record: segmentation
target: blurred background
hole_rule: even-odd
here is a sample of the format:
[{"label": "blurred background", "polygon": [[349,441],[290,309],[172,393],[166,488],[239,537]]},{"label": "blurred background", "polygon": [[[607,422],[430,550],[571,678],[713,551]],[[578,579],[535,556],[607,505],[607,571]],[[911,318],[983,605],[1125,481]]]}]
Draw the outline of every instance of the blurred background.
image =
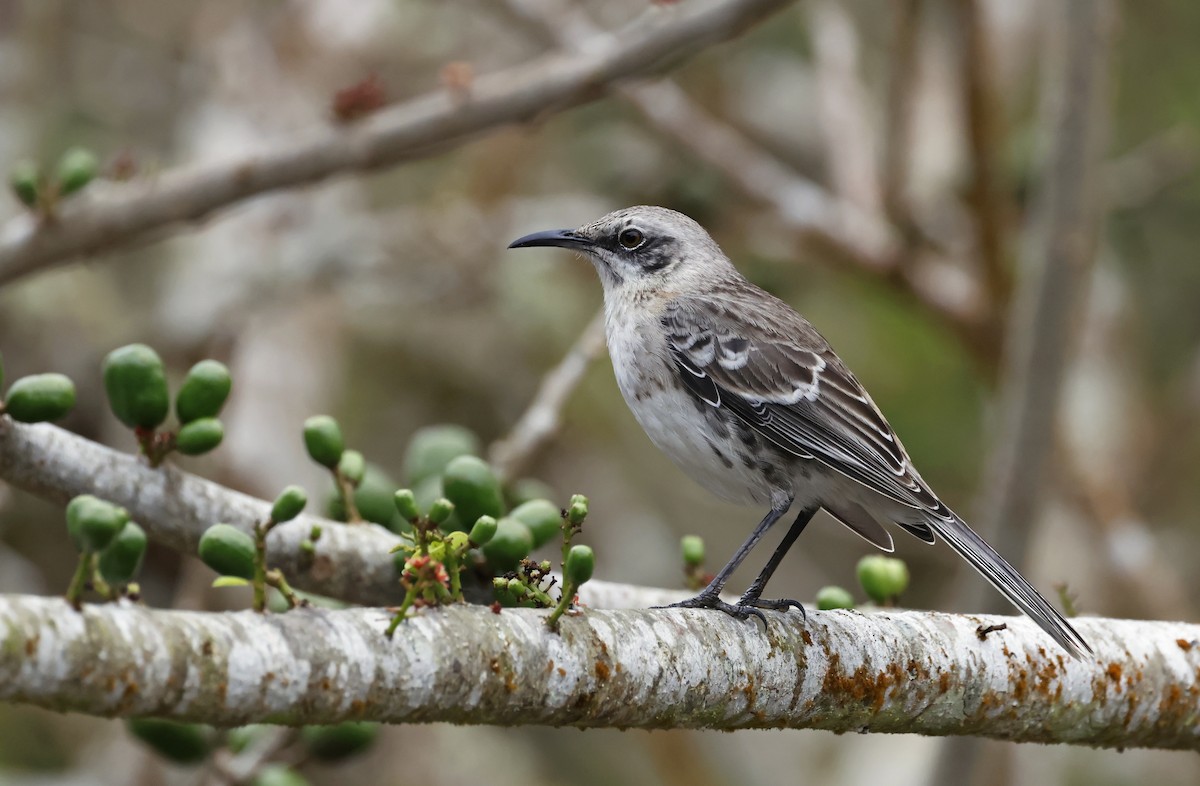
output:
[{"label": "blurred background", "polygon": [[[658,81],[517,127],[498,127],[459,149],[387,169],[241,202],[160,242],[29,275],[0,289],[0,347],[9,376],[59,370],[76,380],[80,404],[64,426],[125,450],[135,446],[105,406],[98,367],[109,350],[137,340],[153,344],[177,378],[203,356],[226,361],[235,379],[222,449],[182,466],[265,498],[289,482],[324,490],[327,479],[303,454],[299,424],[317,411],[337,415],[352,446],[397,475],[409,435],[427,423],[463,423],[489,444],[504,438],[601,305],[592,268],[559,251],[506,252],[507,242],[528,231],[580,225],[620,206],[655,203],[684,211],[705,225],[748,277],[791,303],[818,326],[871,391],[935,490],[971,521],[1006,443],[1006,340],[1033,260],[1044,142],[1060,4],[993,0],[799,2],[732,42],[701,53]],[[1194,252],[1200,239],[1200,5],[1180,0],[1117,4],[1102,39],[1097,116],[1102,147],[1088,189],[1103,212],[1082,228],[1095,248],[1061,305],[1072,314],[1052,428],[1044,434],[1028,515],[998,524],[1022,535],[1006,553],[1049,595],[1062,583],[1083,614],[1195,620],[1200,498],[1200,269]],[[333,121],[334,95],[373,75],[388,101],[405,101],[620,27],[646,11],[646,0],[567,2],[501,0],[274,0],[0,1],[0,168],[25,155],[50,163],[72,144],[97,150],[111,173],[143,178],[274,149]],[[1200,765],[1194,754],[947,743],[913,736],[835,736],[822,732],[629,732],[405,726],[385,729],[386,742],[349,766],[305,769],[313,783],[670,784],[1197,783]],[[681,587],[679,536],[700,533],[717,568],[762,513],[718,504],[653,449],[622,402],[603,355],[568,398],[559,435],[522,470],[566,496],[581,491],[593,500],[585,539],[597,549],[601,579]],[[0,705],[0,783],[194,783],[195,773],[164,764],[128,738],[121,723]],[[57,593],[66,586],[75,560],[57,508],[0,484],[0,592]],[[809,600],[822,584],[850,584],[865,542],[822,516],[788,557],[770,593]],[[989,589],[947,551],[899,535],[896,546],[914,575],[906,606],[971,612],[996,602]],[[151,605],[222,609],[245,599],[207,587],[213,575],[194,560],[155,548],[142,581]],[[795,220],[798,205],[753,192],[754,171],[814,189],[862,220],[842,224],[832,240]],[[23,208],[6,192],[0,213],[15,217]],[[762,561],[757,558],[733,583],[746,584]]]}]

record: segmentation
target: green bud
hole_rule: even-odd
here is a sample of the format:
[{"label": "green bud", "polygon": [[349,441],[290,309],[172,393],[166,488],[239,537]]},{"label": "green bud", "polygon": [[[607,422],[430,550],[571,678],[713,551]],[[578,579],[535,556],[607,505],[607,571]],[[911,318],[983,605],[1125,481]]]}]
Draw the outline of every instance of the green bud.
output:
[{"label": "green bud", "polygon": [[571,496],[567,507],[573,506],[577,504],[581,504],[586,506],[588,503],[588,498],[581,494],[575,494]]},{"label": "green bud", "polygon": [[415,432],[409,442],[404,463],[404,475],[407,483],[414,487],[427,478],[441,475],[451,460],[460,456],[478,454],[480,447],[479,439],[466,428],[455,425],[435,425],[422,428]]},{"label": "green bud", "polygon": [[469,548],[470,542],[468,534],[460,531],[456,531],[448,534],[445,539],[446,549],[452,553],[463,553]]},{"label": "green bud", "polygon": [[474,456],[462,455],[447,463],[442,479],[443,492],[447,498],[453,502],[460,522],[474,522],[481,516],[487,515],[498,518],[504,514],[504,502],[501,487],[491,468],[482,460]]},{"label": "green bud", "polygon": [[520,578],[512,578],[507,581],[506,586],[507,591],[516,599],[521,599],[525,594],[529,592],[529,588]]},{"label": "green bud", "polygon": [[271,515],[271,520],[276,523],[281,523],[292,520],[302,512],[307,503],[307,495],[305,489],[297,485],[289,485],[279,494],[273,504]]},{"label": "green bud", "polygon": [[249,534],[228,524],[221,523],[209,527],[202,536],[199,544],[198,553],[203,562],[222,576],[233,576],[249,580],[254,577],[256,553],[254,540]]},{"label": "green bud", "polygon": [[33,423],[57,420],[69,413],[74,406],[76,398],[75,386],[71,380],[64,375],[56,373],[45,373],[18,378],[8,390],[5,400],[5,412],[16,421],[26,423]]},{"label": "green bud", "polygon": [[10,186],[21,203],[30,208],[36,207],[39,199],[40,183],[40,168],[34,160],[26,158],[20,160],[15,163],[10,173]]},{"label": "green bud", "polygon": [[891,601],[904,592],[909,582],[909,572],[905,563],[899,559],[878,555],[863,556],[857,564],[857,577],[866,594],[876,603],[883,604]]},{"label": "green bud", "polygon": [[484,555],[494,572],[501,573],[515,569],[521,560],[529,554],[533,547],[532,535],[526,525],[510,517],[505,517],[498,520],[495,534],[482,548]]},{"label": "green bud", "polygon": [[572,545],[565,560],[564,573],[565,577],[569,583],[577,587],[588,581],[592,576],[595,564],[594,552],[588,545]]},{"label": "green bud", "polygon": [[177,415],[181,423],[186,423],[203,418],[212,418],[219,414],[227,399],[231,390],[232,382],[228,368],[223,364],[215,360],[208,359],[196,363],[188,372],[176,397],[175,406]]},{"label": "green bud", "polygon": [[420,513],[414,493],[411,489],[398,489],[394,495],[394,500],[395,506],[400,515],[406,520],[410,522],[414,522],[420,517]]},{"label": "green bud", "polygon": [[352,485],[356,487],[362,483],[365,474],[366,464],[363,454],[355,450],[345,450],[342,454],[337,466],[337,472]]},{"label": "green bud", "polygon": [[[414,496],[419,510],[427,511],[436,499],[444,496],[441,477],[436,475],[426,478],[413,488]],[[456,531],[466,529],[456,510],[445,522],[438,526],[443,531]]]},{"label": "green bud", "polygon": [[446,551],[447,549],[446,542],[442,540],[432,540],[428,545],[428,553],[431,559],[436,562],[444,562],[446,558]]},{"label": "green bud", "polygon": [[176,436],[176,449],[182,454],[192,456],[199,455],[209,452],[219,446],[223,439],[224,431],[222,422],[215,418],[202,418],[188,423],[181,427]]},{"label": "green bud", "polygon": [[525,524],[532,534],[534,549],[539,547],[561,535],[562,521],[561,509],[544,498],[526,502],[511,511],[510,516]]},{"label": "green bud", "polygon": [[683,560],[686,566],[696,568],[703,565],[705,558],[705,545],[703,540],[700,536],[694,535],[686,535],[681,538],[681,545]]},{"label": "green bud", "polygon": [[345,449],[343,436],[339,425],[335,419],[327,415],[316,415],[305,420],[303,434],[306,448],[311,458],[319,464],[331,469],[336,468]]},{"label": "green bud", "polygon": [[839,586],[826,586],[818,590],[816,597],[817,608],[823,611],[837,609],[852,609],[855,604],[854,599],[850,592]]},{"label": "green bud", "polygon": [[445,522],[455,510],[455,505],[449,500],[443,497],[437,499],[431,504],[428,515],[430,521],[436,525],[439,525]]},{"label": "green bud", "polygon": [[154,718],[134,718],[127,721],[127,727],[132,734],[168,760],[186,764],[199,762],[207,756],[213,746],[213,734],[211,728],[198,724],[186,723]]},{"label": "green bud", "polygon": [[493,577],[493,590],[504,592],[507,591],[508,584],[508,580],[501,576]]},{"label": "green bud", "polygon": [[155,351],[144,344],[131,344],[112,351],[105,359],[103,366],[103,378],[110,406],[115,416],[129,428],[155,429],[164,421],[169,411],[169,396],[163,363]]},{"label": "green bud", "polygon": [[60,189],[60,194],[64,196],[78,191],[90,182],[96,177],[99,167],[99,161],[96,155],[89,150],[79,147],[72,147],[66,151],[60,159],[57,168],[57,177]]},{"label": "green bud", "polygon": [[129,521],[100,554],[99,563],[99,570],[104,580],[110,584],[117,585],[126,584],[134,579],[140,571],[147,546],[147,538],[143,529],[135,523]]},{"label": "green bud", "polygon": [[482,546],[488,543],[495,536],[497,529],[497,521],[494,517],[488,516],[481,516],[476,521],[469,534],[469,541],[478,546]]},{"label": "green bud", "polygon": [[568,519],[571,524],[577,526],[582,524],[588,515],[589,509],[587,499],[581,497],[581,501],[573,501],[568,510]]},{"label": "green bud", "polygon": [[290,767],[279,764],[268,764],[261,768],[250,786],[309,786],[309,781]]},{"label": "green bud", "polygon": [[345,722],[334,725],[322,726],[305,726],[301,733],[301,740],[313,757],[325,761],[336,761],[359,753],[367,749],[376,739],[378,732],[378,724],[371,722]]},{"label": "green bud", "polygon": [[552,568],[552,563],[548,560],[542,560],[538,565],[539,569],[544,573],[548,573]]},{"label": "green bud", "polygon": [[74,497],[67,506],[66,514],[68,531],[78,548],[89,551],[101,551],[106,548],[128,523],[129,517],[126,510],[89,494]]}]

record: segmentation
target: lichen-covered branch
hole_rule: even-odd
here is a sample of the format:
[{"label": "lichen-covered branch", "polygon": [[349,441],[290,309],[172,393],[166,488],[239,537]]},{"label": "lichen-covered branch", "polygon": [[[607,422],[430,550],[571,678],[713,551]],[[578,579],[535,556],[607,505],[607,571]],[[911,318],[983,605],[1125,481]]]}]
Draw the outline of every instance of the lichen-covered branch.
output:
[{"label": "lichen-covered branch", "polygon": [[720,0],[709,4],[655,5],[638,20],[615,34],[601,33],[576,52],[547,57],[475,80],[465,92],[442,90],[378,112],[354,124],[315,130],[290,144],[232,161],[191,168],[124,185],[114,185],[107,194],[87,195],[64,203],[53,221],[41,221],[30,215],[18,216],[0,228],[0,286],[33,271],[83,256],[137,245],[159,238],[185,222],[196,222],[229,205],[266,192],[309,184],[341,173],[382,168],[449,149],[470,140],[491,127],[528,120],[603,96],[606,85],[625,78],[653,71],[709,45],[732,38],[747,27],[789,4],[792,0]]},{"label": "lichen-covered branch", "polygon": [[[90,493],[126,508],[152,539],[193,555],[202,533],[214,523],[226,522],[250,532],[253,522],[267,519],[272,503],[233,490],[166,464],[153,469],[135,455],[116,451],[51,425],[20,425],[0,415],[0,479],[46,500],[63,504],[77,494]],[[273,528],[267,539],[269,564],[282,569],[289,581],[302,589],[352,602],[373,605],[398,603],[401,598],[391,550],[399,541],[395,535],[376,525],[349,525],[309,516],[303,516]],[[642,607],[672,602],[687,597],[686,593],[592,580],[580,590],[580,598],[591,606],[611,608]],[[316,545],[315,555],[308,557],[299,545],[307,537],[313,524],[322,525],[322,534]]]},{"label": "lichen-covered branch", "polygon": [[[388,721],[639,728],[817,728],[837,731],[983,735],[1012,740],[1122,747],[1200,748],[1196,709],[1200,693],[1200,625],[1089,619],[1077,621],[1097,651],[1098,661],[1077,661],[1060,654],[1027,619],[970,617],[918,612],[814,612],[806,623],[799,615],[770,613],[768,629],[702,610],[590,611],[562,620],[561,635],[548,631],[541,611],[455,607],[431,611],[406,622],[392,641],[382,636],[389,617],[383,610],[301,610],[275,615],[165,611],[129,606],[88,606],[78,614],[59,599],[0,595],[0,699],[104,716],[149,714],[228,725],[266,719],[292,724],[358,718]],[[978,625],[1003,621],[1009,626],[980,640]]]}]

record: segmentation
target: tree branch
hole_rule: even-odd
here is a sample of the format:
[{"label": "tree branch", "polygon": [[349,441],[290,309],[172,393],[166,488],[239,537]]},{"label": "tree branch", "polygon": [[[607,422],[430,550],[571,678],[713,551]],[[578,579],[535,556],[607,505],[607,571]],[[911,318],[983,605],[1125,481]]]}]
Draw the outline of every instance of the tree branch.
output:
[{"label": "tree branch", "polygon": [[[345,719],[630,728],[820,728],[834,731],[975,734],[1012,740],[1109,746],[1198,749],[1200,730],[1192,719],[1200,692],[1200,625],[1089,619],[1078,621],[1101,661],[1075,661],[1044,647],[1045,638],[1028,620],[907,612],[826,612],[809,618],[771,613],[769,630],[704,610],[592,611],[562,620],[560,636],[546,629],[543,612],[459,606],[430,612],[408,621],[392,641],[381,635],[389,616],[381,610],[298,610],[282,614],[180,612],[112,605],[88,606],[76,614],[62,600],[0,595],[0,699],[99,715],[156,715],[229,726],[267,719],[288,724],[333,722]],[[980,640],[976,629],[984,623],[1009,626]]]},{"label": "tree branch", "polygon": [[[181,470],[169,463],[153,469],[133,454],[121,453],[51,425],[20,425],[0,415],[0,479],[46,500],[64,505],[71,497],[88,492],[126,508],[153,540],[193,555],[203,532],[214,523],[225,522],[250,532],[253,522],[267,519],[272,503],[233,490]],[[304,515],[272,529],[267,540],[269,563],[283,571],[291,583],[304,590],[368,606],[396,603],[401,599],[391,549],[400,542],[395,535],[377,525],[352,525]],[[578,592],[582,601],[593,607],[624,608],[666,604],[689,597],[686,592],[592,580]],[[313,556],[307,558],[300,546],[315,523],[323,528]]]},{"label": "tree branch", "polygon": [[161,238],[185,222],[197,222],[217,210],[259,194],[309,184],[345,172],[378,169],[452,148],[495,126],[534,119],[547,112],[601,98],[608,83],[660,69],[704,47],[728,39],[788,4],[792,0],[722,0],[707,4],[655,5],[636,21],[614,34],[602,33],[573,53],[550,56],[475,80],[466,96],[445,89],[380,111],[354,124],[314,130],[297,143],[221,164],[211,164],[111,188],[64,202],[54,220],[39,220],[30,213],[16,217],[0,228],[0,286],[43,267],[65,263],[77,257],[130,247]]}]

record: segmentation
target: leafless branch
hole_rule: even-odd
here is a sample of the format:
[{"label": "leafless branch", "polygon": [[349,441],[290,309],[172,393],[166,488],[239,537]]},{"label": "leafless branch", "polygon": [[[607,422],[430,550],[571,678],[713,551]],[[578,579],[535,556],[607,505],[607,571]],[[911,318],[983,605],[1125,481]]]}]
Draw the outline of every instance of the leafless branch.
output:
[{"label": "leafless branch", "polygon": [[[63,600],[0,595],[0,699],[98,715],[156,715],[231,726],[266,718],[292,724],[359,720],[637,728],[812,728],[859,732],[983,735],[1016,741],[1058,742],[1115,747],[1200,748],[1200,730],[1193,721],[1200,663],[1200,626],[1175,623],[1085,619],[1078,624],[1097,649],[1099,662],[1073,660],[1047,648],[1043,634],[1025,619],[985,618],[914,612],[824,612],[803,618],[771,612],[768,630],[721,615],[695,610],[591,611],[562,620],[560,635],[546,629],[545,612],[459,607],[431,611],[408,621],[391,641],[382,635],[389,617],[384,610],[298,610],[282,614],[178,612],[115,605],[87,606],[77,614]],[[979,629],[1003,623],[1004,629],[980,637]]]},{"label": "leafless branch", "polygon": [[917,79],[917,44],[919,36],[922,0],[900,0],[892,5],[895,18],[883,140],[882,185],[884,210],[893,222],[904,231],[913,221],[903,192],[908,174],[914,89]]},{"label": "leafless branch", "polygon": [[789,4],[790,0],[720,0],[705,4],[653,5],[641,18],[615,34],[602,33],[570,54],[554,55],[474,80],[465,96],[445,89],[380,111],[354,124],[312,130],[290,146],[264,151],[234,161],[169,172],[157,178],[92,190],[64,203],[53,220],[39,221],[29,213],[10,220],[0,231],[0,286],[44,267],[63,264],[75,258],[143,244],[177,231],[180,224],[201,221],[220,209],[267,192],[310,184],[341,173],[377,169],[440,152],[464,143],[495,126],[532,120],[551,112],[599,98],[610,83],[655,70],[707,46],[733,37],[744,29]]},{"label": "leafless branch", "polygon": [[507,481],[520,475],[539,452],[552,440],[559,430],[561,412],[593,361],[603,354],[605,348],[604,317],[601,311],[595,315],[562,360],[544,376],[532,401],[508,434],[492,445],[489,451],[489,460],[501,481]]}]

